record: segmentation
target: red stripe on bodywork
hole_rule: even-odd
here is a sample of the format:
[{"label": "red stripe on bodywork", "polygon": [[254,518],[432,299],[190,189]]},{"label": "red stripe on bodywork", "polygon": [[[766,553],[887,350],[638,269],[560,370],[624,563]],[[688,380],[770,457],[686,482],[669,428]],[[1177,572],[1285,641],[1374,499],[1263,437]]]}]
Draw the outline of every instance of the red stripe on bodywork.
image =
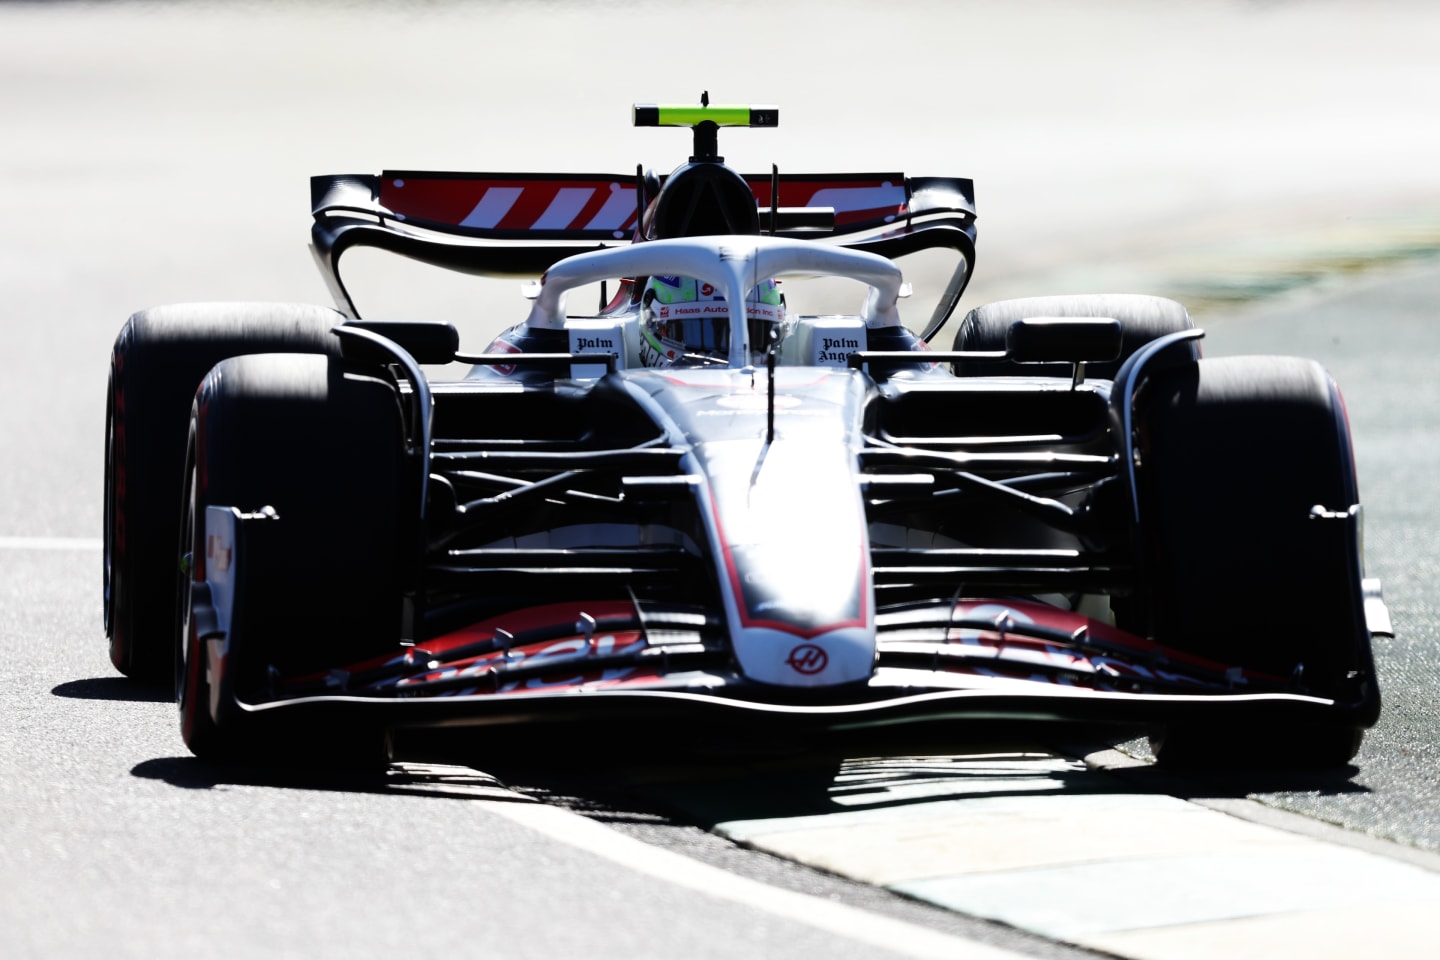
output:
[{"label": "red stripe on bodywork", "polygon": [[524,231],[532,229],[563,189],[588,189],[592,195],[578,214],[559,230],[581,230],[598,213],[610,196],[618,180],[608,179],[516,178],[437,178],[412,175],[385,177],[381,180],[379,198],[381,206],[404,218],[456,226],[461,225],[492,189],[520,190],[518,198],[493,229]]},{"label": "red stripe on bodywork", "polygon": [[502,629],[513,635],[566,623],[573,624],[578,623],[584,613],[598,620],[630,618],[635,617],[635,607],[627,601],[576,602],[572,601],[522,609],[494,617],[426,641],[422,645],[428,650],[438,653],[481,640],[493,638],[497,629]]},{"label": "red stripe on bodywork", "polygon": [[519,197],[494,228],[503,230],[531,230],[558,195],[561,184],[542,184],[540,185],[524,185]]},{"label": "red stripe on bodywork", "polygon": [[[633,190],[633,181],[621,176],[608,178],[548,176],[467,177],[387,174],[380,179],[379,204],[400,217],[459,227],[492,188],[519,190],[521,195],[494,229],[530,231],[562,189],[589,189],[594,192],[582,209],[562,230],[583,232],[617,187]],[[832,207],[837,226],[852,228],[868,225],[881,225],[908,214],[906,178],[899,173],[857,178],[783,177],[780,182],[780,207]],[[759,206],[771,207],[771,185],[769,176],[755,175],[746,178]],[[900,201],[894,204],[860,206],[867,192],[882,189],[899,192]],[[632,229],[637,217],[630,213],[618,230]],[[844,192],[854,191],[854,201],[845,202]],[[821,203],[815,201],[823,191],[832,194]],[[618,227],[602,225],[595,230],[612,230]]]}]

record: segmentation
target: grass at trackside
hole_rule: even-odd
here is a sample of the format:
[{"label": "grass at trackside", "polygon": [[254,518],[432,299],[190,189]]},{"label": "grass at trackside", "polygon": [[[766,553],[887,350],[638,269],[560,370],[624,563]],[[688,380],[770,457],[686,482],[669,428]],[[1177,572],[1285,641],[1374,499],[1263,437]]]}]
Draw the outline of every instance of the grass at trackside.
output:
[{"label": "grass at trackside", "polygon": [[1210,244],[1184,252],[1066,269],[1046,281],[1058,289],[1102,289],[1154,293],[1181,301],[1197,319],[1217,316],[1258,301],[1299,294],[1321,293],[1376,271],[1440,260],[1440,214],[1432,210],[1423,213],[1353,220],[1325,228],[1291,232],[1262,233]]},{"label": "grass at trackside", "polygon": [[1187,304],[1193,315],[1201,316],[1254,301],[1299,292],[1324,291],[1373,271],[1440,258],[1440,218],[1433,216],[1399,218],[1349,224],[1322,231],[1285,237],[1258,238],[1204,253],[1177,267],[1175,274],[1161,283],[1165,293]]}]

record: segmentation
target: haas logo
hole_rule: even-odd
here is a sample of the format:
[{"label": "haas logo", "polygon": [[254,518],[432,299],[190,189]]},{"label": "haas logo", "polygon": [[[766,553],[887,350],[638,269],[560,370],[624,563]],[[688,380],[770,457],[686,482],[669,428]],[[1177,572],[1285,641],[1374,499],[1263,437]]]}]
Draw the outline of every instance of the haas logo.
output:
[{"label": "haas logo", "polygon": [[786,663],[799,673],[806,675],[812,675],[824,670],[828,663],[828,656],[823,648],[813,644],[802,644],[797,646],[791,651]]}]

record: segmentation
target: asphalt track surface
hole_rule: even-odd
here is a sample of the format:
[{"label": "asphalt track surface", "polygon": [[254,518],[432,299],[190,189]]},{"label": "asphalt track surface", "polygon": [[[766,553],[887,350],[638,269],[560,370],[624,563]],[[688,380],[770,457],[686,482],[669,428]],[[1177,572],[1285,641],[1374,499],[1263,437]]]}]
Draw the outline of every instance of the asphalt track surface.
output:
[{"label": "asphalt track surface", "polygon": [[[1440,269],[1417,259],[1440,201],[1440,132],[1427,120],[1440,89],[1433,48],[1440,20],[1425,4],[1200,4],[1166,21],[1136,19],[1133,4],[1045,5],[1022,16],[919,3],[781,11],[744,7],[745,29],[655,4],[644,11],[678,47],[637,46],[635,25],[590,4],[374,7],[339,3],[291,9],[162,5],[0,4],[0,271],[7,359],[0,406],[0,956],[376,956],[397,951],[531,957],[986,955],[952,936],[1026,954],[1066,956],[1084,953],[733,845],[656,783],[654,770],[521,765],[481,772],[411,765],[377,778],[211,767],[186,756],[163,692],[122,681],[108,666],[98,610],[102,394],[110,342],[128,311],[155,303],[200,299],[323,300],[303,245],[308,174],[393,167],[627,170],[640,158],[662,168],[684,150],[663,132],[626,129],[630,101],[690,99],[707,86],[722,100],[778,102],[788,110],[781,131],[739,132],[723,151],[744,167],[885,169],[974,175],[981,188],[981,271],[967,304],[1008,294],[1110,287],[1201,290],[1207,353],[1284,352],[1321,358],[1345,389],[1360,467],[1371,573],[1384,579],[1398,635],[1376,650],[1387,707],[1352,769],[1336,776],[1160,782],[1139,767],[1141,785],[1213,807],[1275,810],[1288,829],[1305,822],[1432,873],[1440,838],[1437,720],[1440,544],[1433,480],[1440,462]],[[1337,216],[1363,229],[1348,251],[1358,265],[1412,260],[1237,307],[1222,275],[1192,286],[1234,238],[1269,239],[1292,254]],[[882,54],[907,60],[912,86],[878,89],[873,75],[818,78],[793,64],[893,35]],[[754,806],[757,787],[797,768],[773,756],[760,763],[714,762],[698,777],[718,799]],[[731,52],[723,69],[689,54],[686,39],[699,31]],[[431,310],[404,274],[381,284],[380,295]],[[464,301],[466,342],[485,333],[490,299]],[[753,39],[759,22],[792,39],[782,53]],[[1058,793],[1084,792],[1087,774],[1079,770]]]}]

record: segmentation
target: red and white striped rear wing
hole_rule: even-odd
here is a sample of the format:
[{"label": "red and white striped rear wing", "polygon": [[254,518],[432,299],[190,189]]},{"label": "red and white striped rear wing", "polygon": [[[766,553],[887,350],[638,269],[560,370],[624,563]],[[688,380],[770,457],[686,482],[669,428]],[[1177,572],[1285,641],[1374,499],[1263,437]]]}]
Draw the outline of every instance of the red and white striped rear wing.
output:
[{"label": "red and white striped rear wing", "polygon": [[[460,173],[388,171],[378,175],[315,176],[311,181],[314,253],[340,307],[353,316],[359,316],[339,276],[339,259],[349,247],[367,246],[386,250],[433,265],[470,274],[503,277],[539,277],[555,262],[575,253],[634,242],[641,204],[637,192],[646,189],[643,177],[594,174]],[[966,281],[974,266],[975,211],[972,180],[957,178],[911,178],[896,174],[782,174],[777,177],[779,206],[772,211],[772,175],[746,175],[760,211],[762,229],[780,236],[833,241],[893,258],[928,248],[950,248],[960,252]]]}]

